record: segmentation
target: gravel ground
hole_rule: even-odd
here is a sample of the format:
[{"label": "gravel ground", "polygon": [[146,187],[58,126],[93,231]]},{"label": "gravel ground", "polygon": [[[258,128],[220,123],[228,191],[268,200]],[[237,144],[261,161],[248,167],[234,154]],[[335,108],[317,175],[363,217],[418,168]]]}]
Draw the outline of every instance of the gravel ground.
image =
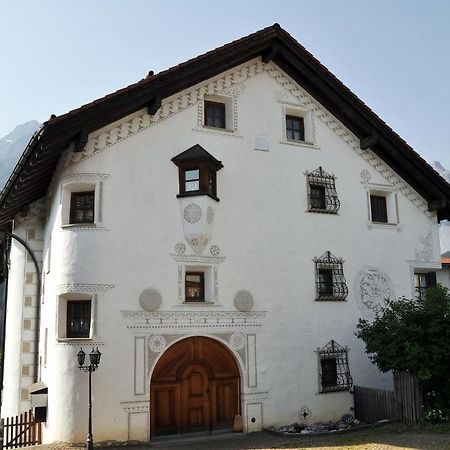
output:
[{"label": "gravel ground", "polygon": [[[359,431],[347,434],[326,436],[282,437],[276,436],[263,432],[235,437],[222,438],[217,436],[213,439],[203,438],[195,442],[183,443],[176,442],[152,445],[120,445],[116,443],[104,443],[96,444],[96,449],[105,448],[112,450],[124,449],[149,450],[155,448],[160,448],[176,450],[246,450],[293,449],[337,450],[450,450],[450,432],[433,432],[429,430],[407,427],[391,424],[381,428]],[[81,450],[86,446],[58,443],[49,445],[34,446],[33,450]]]}]

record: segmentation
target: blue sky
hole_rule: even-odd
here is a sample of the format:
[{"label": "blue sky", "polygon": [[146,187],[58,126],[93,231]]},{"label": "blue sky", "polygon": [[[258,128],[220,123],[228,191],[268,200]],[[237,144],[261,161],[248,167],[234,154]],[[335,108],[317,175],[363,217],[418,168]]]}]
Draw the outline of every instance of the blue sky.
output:
[{"label": "blue sky", "polygon": [[0,54],[0,137],[8,133],[17,124],[33,119],[44,121],[53,113],[59,115],[143,78],[150,69],[157,72],[223,44],[277,22],[298,40],[428,161],[438,160],[450,169],[450,1],[444,0],[359,0],[240,1],[212,2],[208,1],[80,0],[75,1],[53,0],[6,0],[1,6]]}]

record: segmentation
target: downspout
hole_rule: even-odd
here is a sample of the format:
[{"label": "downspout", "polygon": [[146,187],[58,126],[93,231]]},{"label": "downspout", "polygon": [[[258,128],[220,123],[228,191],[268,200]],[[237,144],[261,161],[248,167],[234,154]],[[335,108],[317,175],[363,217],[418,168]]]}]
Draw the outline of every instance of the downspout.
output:
[{"label": "downspout", "polygon": [[[36,301],[36,313],[35,336],[34,368],[33,379],[35,384],[38,380],[39,356],[40,325],[40,308],[41,300],[40,302],[41,286],[41,274],[38,262],[34,253],[29,246],[26,241],[14,234],[1,228],[0,229],[0,233],[2,233],[17,241],[24,246],[24,247],[30,255],[33,261],[35,268],[37,276]],[[3,341],[2,348],[4,358],[5,345],[5,341]],[[5,326],[6,324],[6,301],[5,303]],[[2,370],[2,389],[3,387],[3,368]],[[6,326],[2,332],[5,333]]]},{"label": "downspout", "polygon": [[8,259],[7,251],[8,251],[6,241],[3,249],[3,253],[0,257],[2,257],[0,262],[3,266],[3,271],[2,271],[4,279],[3,302],[3,316],[2,345],[1,350],[2,354],[1,358],[2,358],[1,364],[0,381],[1,398],[0,399],[0,414],[3,402],[3,385],[4,373],[5,351],[6,323],[7,298],[8,284],[8,275],[7,277],[8,270],[7,257]]}]

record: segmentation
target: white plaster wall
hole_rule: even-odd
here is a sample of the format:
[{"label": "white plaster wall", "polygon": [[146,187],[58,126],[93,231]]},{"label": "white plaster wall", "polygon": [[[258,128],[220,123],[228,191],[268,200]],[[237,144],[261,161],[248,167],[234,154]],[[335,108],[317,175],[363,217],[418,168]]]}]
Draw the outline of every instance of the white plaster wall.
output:
[{"label": "white plaster wall", "polygon": [[442,265],[442,269],[439,271],[437,271],[436,278],[437,278],[437,282],[450,289],[450,265],[446,264],[447,265]]},{"label": "white plaster wall", "polygon": [[[324,122],[315,119],[316,147],[294,146],[283,143],[282,106],[299,103],[275,79],[264,72],[246,80],[237,101],[238,129],[233,133],[206,133],[197,124],[198,108],[194,105],[78,163],[59,169],[51,194],[51,205],[46,230],[44,255],[51,239],[51,269],[46,276],[42,328],[48,328],[47,363],[42,369],[42,379],[49,385],[49,406],[45,440],[80,441],[85,439],[87,419],[87,375],[78,371],[75,358],[81,344],[87,353],[95,343],[103,354],[100,368],[94,375],[94,439],[128,439],[130,419],[134,428],[145,422],[145,403],[148,399],[150,368],[142,363],[147,391],[143,394],[134,394],[134,339],[121,314],[121,310],[140,310],[139,294],[149,286],[158,289],[164,300],[159,310],[235,311],[233,300],[237,290],[246,289],[254,295],[254,310],[268,312],[256,335],[257,386],[249,388],[243,379],[243,392],[268,392],[263,407],[264,426],[294,422],[301,407],[306,406],[312,411],[311,420],[333,419],[351,411],[352,397],[348,392],[319,394],[317,350],[332,339],[349,348],[349,364],[355,384],[385,388],[392,387],[390,374],[381,375],[368,361],[362,344],[354,335],[356,322],[361,315],[353,284],[358,273],[366,266],[375,267],[389,275],[396,296],[412,296],[412,266],[439,264],[437,224],[398,191],[399,226],[386,228],[368,228],[367,188],[359,174],[366,169],[371,175],[370,183],[387,184],[385,179]],[[178,194],[178,169],[169,159],[197,143],[224,163],[224,168],[218,172],[217,190],[220,201],[214,205],[214,230],[210,244],[218,244],[225,259],[219,267],[219,306],[199,307],[178,304],[178,265],[172,256],[176,242],[185,242]],[[66,175],[77,173],[109,174],[103,185],[102,224],[94,230],[61,228],[61,186]],[[57,340],[57,298],[70,284],[83,285],[82,290],[97,290],[96,332],[91,342]],[[313,258],[321,256],[327,250],[344,259],[344,272],[350,292],[346,302],[315,302],[315,278]],[[320,167],[335,175],[341,208],[338,215],[308,213],[305,172]],[[425,262],[416,261],[422,238],[429,233],[432,256]],[[254,150],[254,135],[267,136],[269,152]],[[140,419],[130,418],[123,402],[135,402]],[[206,334],[194,325],[188,334]],[[145,338],[160,331],[142,329]]]},{"label": "white plaster wall", "polygon": [[[2,417],[6,417],[16,415],[20,412],[20,388],[21,366],[22,340],[23,302],[23,298],[26,256],[26,252],[23,246],[14,239],[11,244],[10,260],[15,262],[11,266],[9,273],[6,315],[7,317],[5,335],[4,376],[2,402]],[[26,229],[15,226],[13,232],[23,239],[26,239]]]}]

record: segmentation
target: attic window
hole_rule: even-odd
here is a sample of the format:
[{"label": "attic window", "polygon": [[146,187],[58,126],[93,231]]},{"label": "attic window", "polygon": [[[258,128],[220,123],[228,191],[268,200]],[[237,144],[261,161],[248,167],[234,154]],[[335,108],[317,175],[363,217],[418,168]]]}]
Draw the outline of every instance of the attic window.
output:
[{"label": "attic window", "polygon": [[217,171],[223,167],[222,163],[215,158],[198,144],[183,152],[172,159],[173,163],[178,166],[179,172],[179,191],[178,198],[200,195],[207,195],[219,202],[217,195]]}]

